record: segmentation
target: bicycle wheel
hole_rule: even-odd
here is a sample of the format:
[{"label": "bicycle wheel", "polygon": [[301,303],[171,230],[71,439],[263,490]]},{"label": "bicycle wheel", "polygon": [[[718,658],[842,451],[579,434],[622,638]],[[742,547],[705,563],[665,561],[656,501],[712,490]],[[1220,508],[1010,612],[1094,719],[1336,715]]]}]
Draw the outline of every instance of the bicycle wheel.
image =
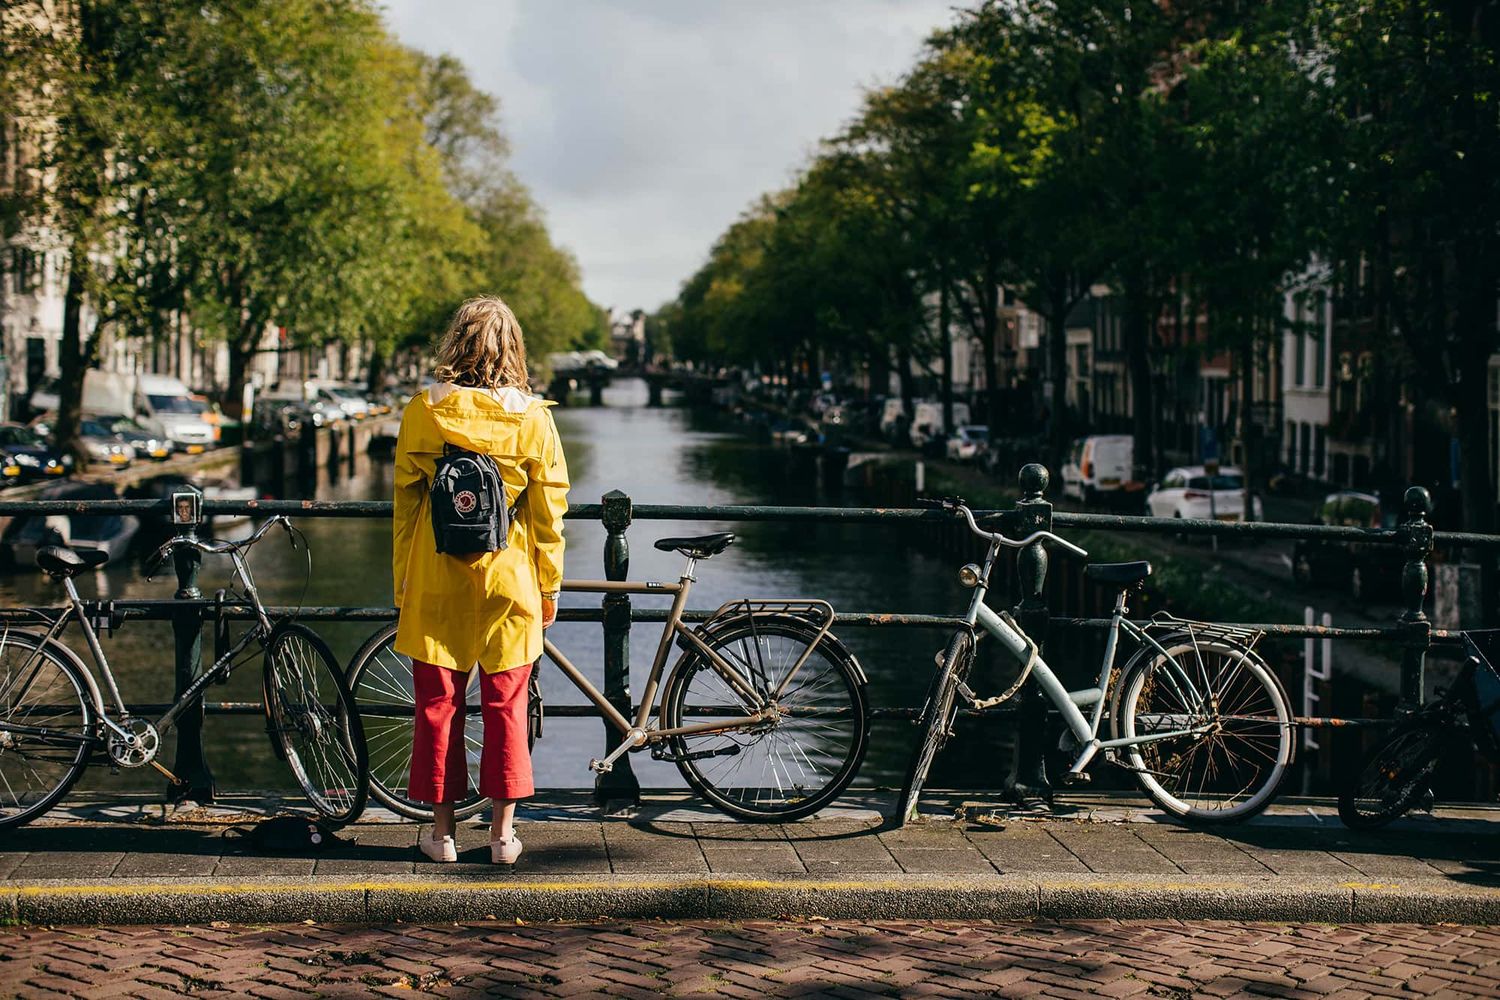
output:
[{"label": "bicycle wheel", "polygon": [[[410,658],[393,651],[397,625],[393,622],[371,637],[351,661],[347,678],[365,733],[370,762],[369,791],[377,802],[399,815],[419,821],[431,821],[432,805],[411,799],[408,794],[414,730],[414,688]],[[466,692],[465,752],[468,765],[470,795],[455,804],[455,817],[466,818],[481,811],[488,801],[478,794],[482,726],[480,719],[477,670],[470,675]]]},{"label": "bicycle wheel", "polygon": [[[763,616],[706,635],[709,647],[750,681],[758,692],[769,699],[807,651],[806,660],[775,701],[776,719],[756,725],[668,738],[664,756],[675,761],[687,782],[716,808],[739,819],[778,823],[812,815],[834,800],[851,781],[867,752],[868,716],[864,679],[853,657],[831,634],[822,636],[804,620],[790,616]],[[662,729],[717,724],[731,726],[747,712],[741,699],[701,653],[693,649],[680,658],[667,681],[662,710]]]},{"label": "bicycle wheel", "polygon": [[1454,730],[1449,721],[1423,715],[1398,725],[1365,761],[1359,771],[1340,793],[1338,800],[1339,817],[1345,825],[1354,829],[1373,829],[1387,824],[1409,811],[1426,792],[1430,779],[1440,762]]},{"label": "bicycle wheel", "polygon": [[368,761],[362,725],[338,663],[324,641],[314,631],[298,623],[284,623],[276,627],[264,646],[263,697],[269,735],[315,810],[333,824],[352,823],[363,812],[367,799]]},{"label": "bicycle wheel", "polygon": [[44,636],[16,629],[5,629],[0,632],[0,830],[16,828],[47,812],[63,797],[87,767],[90,751],[97,737],[97,711],[86,671],[65,648],[45,640]]},{"label": "bicycle wheel", "polygon": [[935,757],[951,735],[956,710],[955,701],[958,688],[967,678],[973,663],[975,642],[973,633],[967,629],[960,629],[954,633],[943,655],[942,661],[930,684],[919,723],[925,723],[920,741],[912,756],[898,805],[897,817],[902,826],[915,818],[921,792]]},{"label": "bicycle wheel", "polygon": [[1181,636],[1162,641],[1167,657],[1158,652],[1141,658],[1121,682],[1123,693],[1117,735],[1128,738],[1186,730],[1193,732],[1125,748],[1126,762],[1149,797],[1163,810],[1191,824],[1204,825],[1239,821],[1257,814],[1272,801],[1294,754],[1295,727],[1287,696],[1278,679],[1254,652],[1226,638]]}]

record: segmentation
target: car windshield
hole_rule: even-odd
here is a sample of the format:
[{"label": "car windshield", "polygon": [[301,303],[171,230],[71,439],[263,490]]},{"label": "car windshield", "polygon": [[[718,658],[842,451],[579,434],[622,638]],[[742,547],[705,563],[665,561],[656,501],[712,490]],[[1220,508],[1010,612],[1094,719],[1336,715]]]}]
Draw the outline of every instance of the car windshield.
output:
[{"label": "car windshield", "polygon": [[83,420],[80,425],[81,431],[83,435],[93,437],[107,437],[111,436],[111,431],[102,424],[96,421],[88,420]]},{"label": "car windshield", "polygon": [[1243,489],[1243,480],[1241,476],[1235,475],[1219,475],[1214,477],[1204,476],[1195,476],[1190,478],[1188,482],[1188,488],[1199,490],[1214,490],[1219,491]]},{"label": "car windshield", "polygon": [[186,397],[169,395],[149,395],[148,398],[154,411],[158,413],[165,413],[195,415],[202,414],[206,409],[203,404]]},{"label": "car windshield", "polygon": [[117,418],[110,423],[110,428],[114,433],[129,434],[139,434],[144,433],[144,429],[139,425],[133,421],[127,418]]},{"label": "car windshield", "polygon": [[970,440],[978,442],[987,441],[989,436],[988,428],[984,427],[967,427],[964,433]]},{"label": "car windshield", "polygon": [[40,435],[34,430],[24,427],[9,427],[0,429],[0,442],[8,444],[28,446],[36,446],[44,443]]}]

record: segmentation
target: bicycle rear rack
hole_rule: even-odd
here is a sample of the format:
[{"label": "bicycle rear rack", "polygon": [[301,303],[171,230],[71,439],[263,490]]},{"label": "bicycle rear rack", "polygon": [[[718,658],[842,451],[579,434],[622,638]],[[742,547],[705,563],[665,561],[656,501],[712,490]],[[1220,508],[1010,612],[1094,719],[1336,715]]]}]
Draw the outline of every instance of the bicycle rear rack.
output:
[{"label": "bicycle rear rack", "polygon": [[1187,633],[1195,638],[1221,638],[1231,640],[1244,645],[1247,650],[1253,650],[1266,633],[1262,630],[1211,622],[1180,618],[1164,610],[1153,615],[1146,626],[1147,630]]}]

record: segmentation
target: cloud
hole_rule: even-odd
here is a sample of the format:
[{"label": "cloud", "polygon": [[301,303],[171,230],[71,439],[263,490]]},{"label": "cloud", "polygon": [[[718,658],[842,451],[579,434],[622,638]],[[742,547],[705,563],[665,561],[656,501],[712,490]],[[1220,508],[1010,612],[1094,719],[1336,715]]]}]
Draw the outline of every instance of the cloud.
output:
[{"label": "cloud", "polygon": [[857,112],[863,88],[893,81],[913,63],[927,34],[952,20],[952,0],[763,0],[759,3],[682,0],[387,0],[387,20],[402,41],[428,52],[450,52],[462,60],[478,85],[499,97],[515,170],[543,207],[555,239],[579,257],[587,293],[602,305],[652,308],[668,299],[705,258],[713,239],[762,192],[786,185],[816,146]]}]

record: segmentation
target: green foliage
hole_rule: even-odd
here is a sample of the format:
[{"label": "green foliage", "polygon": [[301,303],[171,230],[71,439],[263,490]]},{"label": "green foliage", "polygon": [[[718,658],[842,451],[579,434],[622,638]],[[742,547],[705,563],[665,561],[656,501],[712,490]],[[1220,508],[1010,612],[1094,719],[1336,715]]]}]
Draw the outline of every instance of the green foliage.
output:
[{"label": "green foliage", "polygon": [[[539,351],[598,341],[599,313],[580,291],[577,264],[551,241],[536,205],[506,167],[495,98],[476,89],[456,60],[413,53],[391,39],[372,0],[216,0],[210,3],[91,0],[70,5],[8,4],[3,21],[0,96],[18,111],[7,134],[24,132],[41,151],[35,170],[54,179],[22,203],[13,193],[0,206],[0,224],[9,235],[25,220],[53,235],[70,260],[69,303],[64,335],[64,399],[73,396],[106,328],[152,337],[166,330],[173,313],[187,311],[198,330],[226,341],[230,350],[228,409],[236,411],[248,363],[270,325],[288,328],[297,343],[315,347],[334,340],[366,343],[379,361],[394,348],[428,343],[462,299],[486,290],[509,298]],[[91,330],[80,329],[85,309],[96,319]]]}]

